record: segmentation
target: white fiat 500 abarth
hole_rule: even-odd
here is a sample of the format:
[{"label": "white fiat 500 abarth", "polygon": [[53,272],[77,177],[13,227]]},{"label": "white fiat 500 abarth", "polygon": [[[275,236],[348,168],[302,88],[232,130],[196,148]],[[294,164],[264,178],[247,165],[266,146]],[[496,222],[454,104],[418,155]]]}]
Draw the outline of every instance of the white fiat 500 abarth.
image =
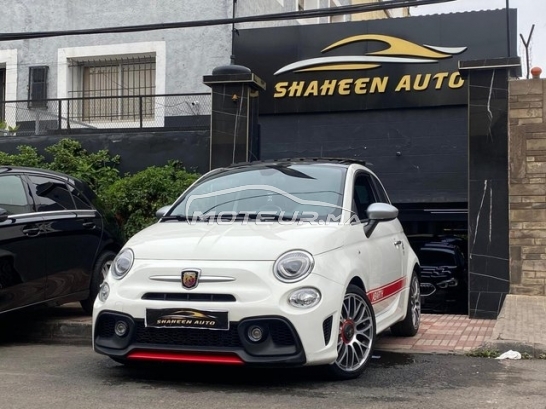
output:
[{"label": "white fiat 500 abarth", "polygon": [[211,171],[200,178],[171,205],[158,211],[159,221],[132,237],[116,257],[95,301],[93,316],[93,350],[123,363],[148,360],[241,365],[276,366],[321,365],[338,379],[356,378],[364,369],[372,354],[376,335],[389,328],[395,335],[412,336],[417,333],[420,321],[419,265],[397,218],[399,212],[391,203],[378,177],[361,162],[338,159],[303,159],[245,163]]}]

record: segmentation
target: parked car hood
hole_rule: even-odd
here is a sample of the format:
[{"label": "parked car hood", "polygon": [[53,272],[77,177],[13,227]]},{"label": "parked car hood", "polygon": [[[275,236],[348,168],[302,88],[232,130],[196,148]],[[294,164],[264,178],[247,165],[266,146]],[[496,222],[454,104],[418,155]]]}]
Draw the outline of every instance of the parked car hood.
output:
[{"label": "parked car hood", "polygon": [[335,224],[325,226],[316,224],[286,225],[277,223],[265,224],[247,223],[226,224],[210,223],[198,223],[191,225],[185,222],[165,222],[155,224],[142,231],[131,238],[126,246],[132,248],[137,259],[208,260],[248,260],[256,261],[275,260],[284,252],[295,249],[302,249],[316,255],[342,246],[342,226]]}]

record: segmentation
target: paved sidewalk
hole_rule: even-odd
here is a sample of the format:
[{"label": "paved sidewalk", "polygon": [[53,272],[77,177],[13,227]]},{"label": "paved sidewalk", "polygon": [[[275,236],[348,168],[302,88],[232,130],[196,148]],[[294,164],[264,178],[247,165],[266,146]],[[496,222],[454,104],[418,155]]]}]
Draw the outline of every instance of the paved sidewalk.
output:
[{"label": "paved sidewalk", "polygon": [[488,342],[489,346],[501,350],[507,350],[511,349],[520,352],[525,352],[533,356],[538,357],[542,355],[546,355],[546,296],[507,295],[501,311],[497,319],[491,339]]},{"label": "paved sidewalk", "polygon": [[465,353],[483,346],[491,338],[496,322],[495,320],[470,319],[465,315],[431,314],[423,314],[419,331],[414,337],[405,338],[392,336],[389,331],[379,335],[376,346],[377,350],[400,352],[443,353]]}]

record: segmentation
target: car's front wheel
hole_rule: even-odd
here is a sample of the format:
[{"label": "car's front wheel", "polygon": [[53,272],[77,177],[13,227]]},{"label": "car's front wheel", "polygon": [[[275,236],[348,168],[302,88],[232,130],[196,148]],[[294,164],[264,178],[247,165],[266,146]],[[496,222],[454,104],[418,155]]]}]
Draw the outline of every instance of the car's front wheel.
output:
[{"label": "car's front wheel", "polygon": [[364,370],[372,354],[376,335],[375,318],[372,306],[364,291],[355,285],[349,285],[342,303],[339,326],[338,342],[337,346],[338,356],[335,362],[329,366],[329,372],[335,379],[350,379],[358,377]]},{"label": "car's front wheel", "polygon": [[91,314],[93,310],[93,306],[95,299],[99,292],[100,286],[106,277],[108,273],[110,267],[116,255],[113,251],[105,251],[100,255],[95,263],[91,278],[90,287],[89,297],[86,299],[81,301],[80,303],[82,307],[87,314]]}]

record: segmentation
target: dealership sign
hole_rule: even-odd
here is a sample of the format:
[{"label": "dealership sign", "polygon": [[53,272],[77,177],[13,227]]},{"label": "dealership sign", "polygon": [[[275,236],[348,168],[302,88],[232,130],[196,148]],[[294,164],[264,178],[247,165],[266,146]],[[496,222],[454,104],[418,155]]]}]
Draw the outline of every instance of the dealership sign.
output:
[{"label": "dealership sign", "polygon": [[[344,23],[282,27],[263,29],[241,30],[235,40],[235,54],[237,63],[248,67],[257,75],[266,81],[267,89],[260,98],[260,113],[324,112],[467,104],[467,92],[465,82],[458,70],[458,61],[506,56],[506,14],[498,10],[492,11]],[[512,21],[516,21],[515,12]]]}]

